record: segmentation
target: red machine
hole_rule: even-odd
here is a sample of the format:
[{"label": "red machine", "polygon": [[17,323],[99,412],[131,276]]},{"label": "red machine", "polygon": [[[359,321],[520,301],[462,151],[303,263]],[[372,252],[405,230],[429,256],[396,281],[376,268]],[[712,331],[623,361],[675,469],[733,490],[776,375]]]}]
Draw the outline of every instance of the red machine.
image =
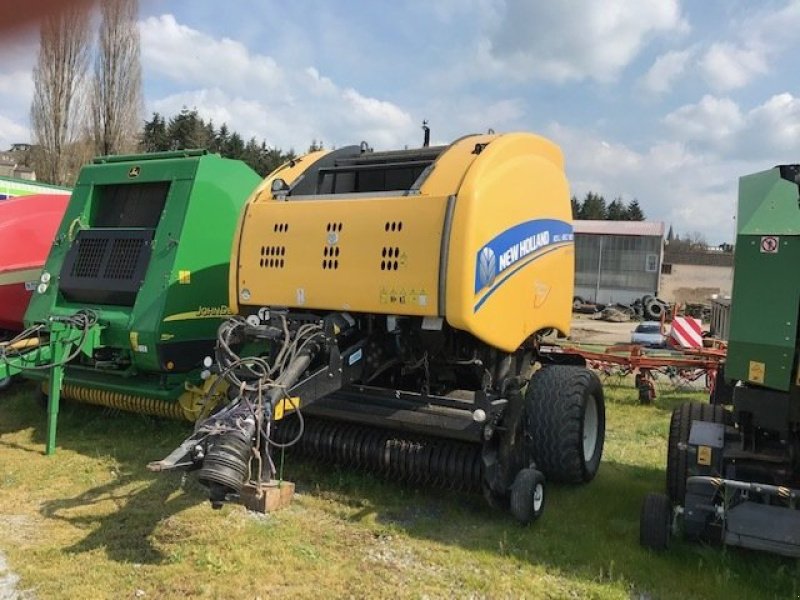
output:
[{"label": "red machine", "polygon": [[0,201],[0,334],[19,331],[23,328],[23,317],[32,294],[39,282],[39,277],[70,198],[69,194],[42,194],[14,198]]}]

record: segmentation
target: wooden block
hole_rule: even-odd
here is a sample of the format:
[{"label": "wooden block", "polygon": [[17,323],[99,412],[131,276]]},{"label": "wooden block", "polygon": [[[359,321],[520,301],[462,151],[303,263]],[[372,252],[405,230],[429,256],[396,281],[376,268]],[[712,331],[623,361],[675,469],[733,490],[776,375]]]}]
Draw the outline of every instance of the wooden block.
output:
[{"label": "wooden block", "polygon": [[263,513],[267,513],[284,508],[290,504],[294,493],[295,486],[293,482],[272,480],[270,482],[259,485],[254,482],[247,483],[242,489],[240,496],[240,503],[250,510]]}]

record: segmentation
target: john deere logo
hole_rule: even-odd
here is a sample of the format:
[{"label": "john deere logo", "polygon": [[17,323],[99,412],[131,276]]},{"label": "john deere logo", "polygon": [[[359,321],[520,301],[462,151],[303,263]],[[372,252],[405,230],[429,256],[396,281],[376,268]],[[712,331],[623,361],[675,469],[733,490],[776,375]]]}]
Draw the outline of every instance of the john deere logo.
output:
[{"label": "john deere logo", "polygon": [[480,252],[479,259],[479,280],[482,288],[492,284],[497,273],[497,263],[496,256],[493,250],[487,246]]},{"label": "john deere logo", "polygon": [[129,169],[128,176],[130,178],[134,178],[139,176],[140,172],[140,167],[138,166],[134,166]]}]

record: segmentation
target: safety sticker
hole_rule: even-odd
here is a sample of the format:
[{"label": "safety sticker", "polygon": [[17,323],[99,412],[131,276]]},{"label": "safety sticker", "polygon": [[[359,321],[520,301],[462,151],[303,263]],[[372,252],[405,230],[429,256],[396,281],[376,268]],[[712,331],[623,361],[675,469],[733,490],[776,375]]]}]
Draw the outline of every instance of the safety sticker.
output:
[{"label": "safety sticker", "polygon": [[779,249],[779,236],[762,236],[760,244],[760,253],[774,254],[778,253]]},{"label": "safety sticker", "polygon": [[762,384],[764,383],[765,373],[765,363],[756,361],[749,361],[748,379],[749,381]]}]

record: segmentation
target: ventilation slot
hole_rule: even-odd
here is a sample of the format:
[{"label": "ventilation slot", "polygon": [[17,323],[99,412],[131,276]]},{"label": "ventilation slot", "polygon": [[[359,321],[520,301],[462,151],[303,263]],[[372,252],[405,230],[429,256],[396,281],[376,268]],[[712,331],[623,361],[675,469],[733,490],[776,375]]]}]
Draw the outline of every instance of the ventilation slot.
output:
[{"label": "ventilation slot", "polygon": [[106,237],[100,239],[81,239],[76,242],[78,246],[78,254],[71,271],[71,276],[78,278],[98,278],[102,262],[109,241]]},{"label": "ventilation slot", "polygon": [[139,259],[140,254],[144,245],[144,239],[118,239],[114,240],[109,259],[104,272],[105,279],[128,280],[134,276]]},{"label": "ventilation slot", "polygon": [[288,232],[289,228],[289,224],[287,223],[275,223],[273,227],[273,232],[278,233],[284,233]]},{"label": "ventilation slot", "polygon": [[339,222],[329,222],[326,227],[326,231],[330,233],[331,232],[341,232],[343,227],[343,223]]},{"label": "ventilation slot", "polygon": [[385,232],[401,232],[403,228],[403,221],[390,221],[385,223]]},{"label": "ventilation slot", "polygon": [[285,263],[286,247],[284,246],[261,246],[261,257],[259,263],[262,268],[280,269],[284,268]]},{"label": "ventilation slot", "polygon": [[383,271],[394,271],[398,270],[400,265],[398,259],[400,255],[400,247],[383,247],[381,253],[380,269]]}]

